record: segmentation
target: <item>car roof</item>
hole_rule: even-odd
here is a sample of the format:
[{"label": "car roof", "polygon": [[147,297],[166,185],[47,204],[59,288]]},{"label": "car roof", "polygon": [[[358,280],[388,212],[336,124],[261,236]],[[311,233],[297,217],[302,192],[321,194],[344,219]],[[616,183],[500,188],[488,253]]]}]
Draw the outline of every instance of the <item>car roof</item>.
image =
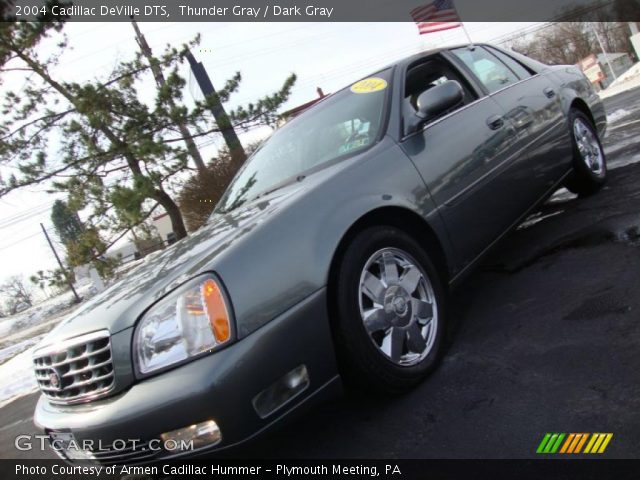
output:
[{"label": "car roof", "polygon": [[481,46],[485,45],[476,43],[472,44],[466,43],[468,44],[457,44],[444,47],[440,47],[427,50],[405,57],[390,64],[381,69],[408,64],[412,63],[423,58],[427,57],[446,51],[454,49],[467,47],[472,46]]},{"label": "car roof", "polygon": [[[498,47],[490,44],[482,43],[464,43],[462,44],[457,44],[441,47],[431,49],[420,52],[414,54],[395,61],[375,70],[375,72],[371,72],[360,79],[364,79],[376,73],[387,69],[409,65],[424,58],[438,54],[442,52],[460,48],[473,47],[479,47],[488,46],[499,50],[503,50]],[[323,104],[325,100],[330,98],[337,93],[350,87],[346,84],[345,86],[322,98],[303,111],[306,111],[312,109],[318,105]],[[542,65],[526,57],[521,61],[527,60],[527,64],[531,69],[538,70]],[[509,52],[513,55],[515,53]],[[294,117],[291,121],[295,120]]]},{"label": "car roof", "polygon": [[[472,45],[470,44],[462,44],[460,45],[456,45],[444,47],[440,47],[423,51],[387,64],[364,76],[360,80],[364,79],[378,72],[398,66],[409,64],[426,57],[451,49],[460,48]],[[303,109],[302,113],[306,112],[323,103],[334,95],[348,88],[352,84],[349,84],[317,100],[307,108]],[[290,119],[287,123],[296,120],[297,116]],[[476,46],[481,44],[472,44]]]}]

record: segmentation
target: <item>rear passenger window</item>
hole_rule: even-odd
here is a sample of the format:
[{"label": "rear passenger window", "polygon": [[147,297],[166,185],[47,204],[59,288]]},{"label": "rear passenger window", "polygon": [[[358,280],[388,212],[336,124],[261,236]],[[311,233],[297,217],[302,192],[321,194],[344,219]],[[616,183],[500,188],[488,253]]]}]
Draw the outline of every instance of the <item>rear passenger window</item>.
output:
[{"label": "rear passenger window", "polygon": [[472,49],[467,47],[452,50],[452,53],[462,60],[467,66],[484,85],[491,94],[511,84],[518,82],[519,78],[503,63],[498,58],[482,48],[476,47]]},{"label": "rear passenger window", "polygon": [[521,80],[531,77],[532,73],[520,63],[511,57],[493,48],[487,49],[496,56],[514,72]]}]

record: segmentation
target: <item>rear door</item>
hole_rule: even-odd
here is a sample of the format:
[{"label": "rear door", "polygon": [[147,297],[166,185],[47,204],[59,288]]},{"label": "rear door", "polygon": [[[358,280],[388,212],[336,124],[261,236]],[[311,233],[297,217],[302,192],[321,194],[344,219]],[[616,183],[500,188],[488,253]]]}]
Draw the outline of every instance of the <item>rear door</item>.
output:
[{"label": "rear door", "polygon": [[[410,116],[415,115],[415,99],[419,93],[444,80],[458,80],[465,90],[465,100],[458,108],[430,121],[420,131],[404,136],[400,145],[419,171],[434,201],[438,206],[460,260],[456,267],[462,268],[468,264],[497,238],[526,209],[528,200],[520,194],[530,179],[525,162],[517,156],[519,150],[518,135],[512,122],[501,105],[482,90],[475,79],[455,67],[445,55],[438,55],[409,66],[406,73],[404,95],[404,125],[410,124]],[[512,83],[518,82],[514,75]]]},{"label": "rear door", "polygon": [[570,147],[569,133],[562,110],[559,93],[553,82],[543,73],[536,74],[507,54],[495,48],[477,46],[472,49],[462,48],[451,50],[454,55],[478,80],[490,96],[505,110],[505,114],[518,133],[518,147],[522,152],[522,157],[527,157],[531,176],[526,189],[520,192],[532,203],[556,183],[569,168],[567,160],[570,156]]}]

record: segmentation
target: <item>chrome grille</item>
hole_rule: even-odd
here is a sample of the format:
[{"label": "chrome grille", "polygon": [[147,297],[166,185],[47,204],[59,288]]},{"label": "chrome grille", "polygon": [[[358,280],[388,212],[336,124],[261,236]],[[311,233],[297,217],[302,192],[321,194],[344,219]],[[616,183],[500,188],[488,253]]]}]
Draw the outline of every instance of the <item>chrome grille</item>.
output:
[{"label": "chrome grille", "polygon": [[73,338],[56,345],[36,350],[33,357],[36,378],[43,394],[55,403],[69,404],[89,401],[106,395],[114,386],[114,376],[109,333],[105,330]]}]

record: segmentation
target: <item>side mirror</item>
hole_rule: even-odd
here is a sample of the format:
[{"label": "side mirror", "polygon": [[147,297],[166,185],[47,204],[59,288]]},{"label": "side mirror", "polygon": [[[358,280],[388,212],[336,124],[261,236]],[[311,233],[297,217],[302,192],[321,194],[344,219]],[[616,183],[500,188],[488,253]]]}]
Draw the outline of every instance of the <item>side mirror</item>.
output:
[{"label": "side mirror", "polygon": [[429,89],[420,94],[417,100],[417,111],[413,120],[409,126],[408,133],[412,133],[428,120],[432,118],[436,117],[459,104],[462,100],[464,95],[461,85],[456,80],[448,80],[448,81]]}]

